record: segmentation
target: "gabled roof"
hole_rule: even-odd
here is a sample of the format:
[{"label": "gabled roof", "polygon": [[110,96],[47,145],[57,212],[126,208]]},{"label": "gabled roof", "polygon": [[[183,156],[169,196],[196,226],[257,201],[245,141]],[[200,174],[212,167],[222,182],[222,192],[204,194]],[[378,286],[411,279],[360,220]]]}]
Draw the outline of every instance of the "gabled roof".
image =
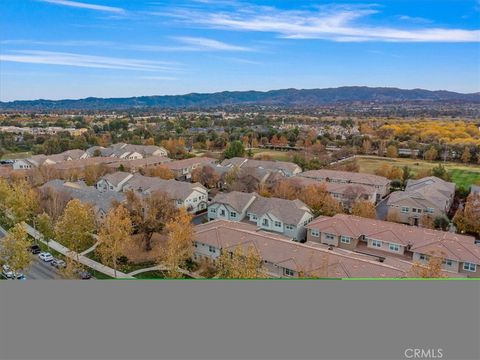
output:
[{"label": "gabled roof", "polygon": [[266,214],[271,214],[286,224],[291,224],[295,225],[299,223],[305,215],[305,213],[312,214],[310,208],[300,200],[289,200],[277,198],[269,198],[258,196],[256,198],[252,204],[248,207],[248,212],[253,213],[259,216],[262,216]]},{"label": "gabled roof", "polygon": [[93,187],[87,186],[82,182],[78,182],[74,183],[61,180],[52,180],[40,187],[41,191],[48,189],[52,189],[60,192],[67,193],[72,198],[76,198],[85,203],[91,204],[98,212],[100,210],[106,213],[112,206],[114,202],[120,203],[125,201],[126,198],[124,194],[113,192],[101,192]]},{"label": "gabled roof", "polygon": [[324,185],[329,193],[336,193],[341,194],[344,196],[348,196],[349,194],[364,195],[372,196],[376,194],[376,189],[372,186],[350,183],[336,183],[328,182],[307,177],[303,177],[299,175],[292,177],[287,179],[291,184],[297,187],[306,187],[312,185]]},{"label": "gabled roof", "polygon": [[362,236],[390,243],[393,243],[405,246],[411,245],[411,251],[428,254],[433,251],[436,253],[442,252],[446,253],[445,257],[452,260],[458,260],[472,262],[480,264],[480,247],[476,245],[474,237],[454,233],[428,229],[385,221],[365,218],[351,215],[339,214],[332,217],[319,217],[306,226],[307,228],[329,233],[339,236],[343,235],[358,238]]},{"label": "gabled roof", "polygon": [[170,196],[173,199],[179,199],[184,200],[195,191],[207,192],[205,187],[198,183],[190,183],[174,180],[166,180],[154,177],[149,177],[138,174],[136,174],[131,178],[130,178],[126,184],[127,187],[135,191],[148,192],[152,193],[158,191],[163,192]]},{"label": "gabled roof", "polygon": [[407,275],[404,270],[369,259],[364,256],[351,253],[330,251],[324,248],[292,241],[283,236],[256,230],[256,226],[250,224],[220,220],[216,220],[205,224],[195,226],[195,232],[194,239],[199,242],[222,249],[233,249],[238,246],[245,248],[252,246],[257,250],[262,259],[281,267],[286,268],[312,276],[323,276],[336,278],[385,277],[401,278]]},{"label": "gabled roof", "polygon": [[301,168],[297,164],[290,162],[280,161],[276,161],[258,160],[239,157],[235,157],[230,159],[225,159],[220,165],[230,167],[237,166],[243,168],[256,168],[268,170],[277,170],[282,171],[289,175],[293,175],[293,173],[297,171],[301,171]]},{"label": "gabled roof", "polygon": [[115,186],[117,186],[123,181],[128,178],[132,176],[133,175],[127,172],[116,172],[114,173],[110,173],[103,176],[102,179],[109,182],[110,183]]},{"label": "gabled roof", "polygon": [[176,160],[172,161],[167,164],[164,166],[172,170],[179,170],[183,169],[188,168],[195,165],[202,165],[215,163],[217,160],[212,158],[206,157],[193,157],[195,158],[191,158],[180,160]]},{"label": "gabled roof", "polygon": [[367,185],[386,186],[391,182],[386,178],[381,176],[363,173],[359,173],[343,171],[332,170],[324,169],[314,170],[304,172],[299,174],[298,176],[324,180],[325,179],[348,182],[362,184]]},{"label": "gabled roof", "polygon": [[258,195],[255,193],[246,193],[235,191],[225,193],[218,193],[212,200],[211,204],[226,204],[234,209],[240,213],[244,210],[247,205]]}]

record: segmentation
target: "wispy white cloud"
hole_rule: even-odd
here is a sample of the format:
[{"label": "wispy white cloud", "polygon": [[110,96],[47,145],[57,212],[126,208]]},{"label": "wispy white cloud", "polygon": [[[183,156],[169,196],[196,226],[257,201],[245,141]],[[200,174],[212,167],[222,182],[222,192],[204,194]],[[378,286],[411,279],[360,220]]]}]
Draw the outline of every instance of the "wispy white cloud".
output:
[{"label": "wispy white cloud", "polygon": [[414,17],[406,15],[402,15],[398,16],[398,18],[403,21],[419,24],[428,24],[434,22],[430,19],[429,19],[421,17]]},{"label": "wispy white cloud", "polygon": [[63,40],[59,41],[51,40],[46,41],[40,40],[14,39],[4,40],[0,40],[0,45],[22,45],[47,46],[78,47],[84,46],[87,47],[94,47],[111,48],[129,50],[151,52],[171,52],[194,51],[223,51],[234,52],[234,51],[243,52],[256,51],[252,48],[230,44],[213,39],[201,37],[170,37],[177,43],[170,45],[142,44],[132,44],[109,41],[85,40]]},{"label": "wispy white cloud", "polygon": [[221,11],[185,8],[179,8],[169,13],[159,13],[155,15],[172,17],[184,22],[203,26],[209,28],[239,31],[267,32],[276,34],[280,37],[294,39],[322,39],[341,42],[379,41],[386,42],[480,42],[480,30],[444,28],[429,26],[412,28],[378,26],[366,24],[366,19],[370,16],[380,12],[374,5],[352,6],[322,6],[312,10],[285,10],[277,8],[244,4],[241,6],[232,6]]},{"label": "wispy white cloud", "polygon": [[126,12],[123,8],[101,5],[93,4],[67,0],[39,0],[45,3],[47,3],[64,6],[70,7],[87,9],[104,12],[107,12],[115,14],[123,14]]},{"label": "wispy white cloud", "polygon": [[179,70],[173,64],[165,62],[152,61],[124,58],[119,58],[60,52],[27,50],[0,54],[0,61],[9,62],[56,65],[61,65],[77,67],[112,69],[142,71],[159,72],[172,71]]},{"label": "wispy white cloud", "polygon": [[229,44],[224,42],[213,39],[201,37],[173,37],[177,40],[188,45],[190,45],[199,50],[207,50],[230,51],[252,51],[252,49],[247,47]]}]

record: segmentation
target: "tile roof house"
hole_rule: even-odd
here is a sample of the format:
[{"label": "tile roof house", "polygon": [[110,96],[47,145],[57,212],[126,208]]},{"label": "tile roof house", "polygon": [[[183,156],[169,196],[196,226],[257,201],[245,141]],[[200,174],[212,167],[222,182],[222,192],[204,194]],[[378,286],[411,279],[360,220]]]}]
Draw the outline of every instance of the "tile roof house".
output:
[{"label": "tile roof house", "polygon": [[29,169],[40,166],[45,165],[51,165],[68,161],[78,160],[86,158],[86,152],[82,150],[69,150],[58,154],[48,155],[41,154],[32,156],[32,157],[15,161],[13,165],[13,170],[25,169]]},{"label": "tile roof house", "polygon": [[398,191],[391,193],[387,201],[388,213],[389,216],[395,216],[399,222],[415,225],[420,225],[422,217],[429,216],[433,218],[446,215],[450,209],[454,199],[455,193],[455,184],[433,176],[415,180],[408,180],[405,191]]},{"label": "tile roof house", "polygon": [[333,217],[319,217],[307,225],[308,232],[306,240],[368,254],[381,256],[393,256],[402,259],[427,262],[428,256],[435,255],[444,257],[444,270],[456,273],[464,273],[470,276],[480,276],[480,248],[473,237],[454,233],[422,228],[395,223],[342,214],[338,214]]},{"label": "tile roof house", "polygon": [[313,185],[315,186],[324,185],[327,191],[333,198],[341,203],[344,208],[350,209],[354,202],[360,200],[365,200],[375,204],[377,199],[377,191],[373,186],[369,186],[349,183],[344,183],[328,182],[300,176],[295,176],[287,179],[287,181],[297,189],[301,189]]},{"label": "tile roof house", "polygon": [[175,179],[184,181],[186,180],[190,180],[192,175],[192,171],[197,168],[207,165],[214,164],[217,160],[212,158],[206,157],[196,157],[180,160],[175,160],[165,164],[165,167],[173,171],[175,175]]},{"label": "tile roof house", "polygon": [[160,156],[167,157],[168,153],[165,148],[152,145],[135,145],[123,143],[117,143],[111,145],[107,148],[96,146],[90,148],[86,151],[89,157],[93,157],[98,152],[100,156],[109,157],[115,157],[121,159],[132,160],[141,159],[153,156]]},{"label": "tile roof house", "polygon": [[248,221],[256,224],[260,229],[280,233],[293,239],[299,241],[304,239],[306,234],[305,225],[313,219],[313,215],[309,207],[299,200],[290,200],[275,198],[268,198],[262,197],[255,193],[245,193],[235,191],[225,194],[222,193],[215,196],[208,207],[208,216],[210,220],[217,219],[223,219],[235,221]]},{"label": "tile roof house", "polygon": [[263,267],[269,277],[318,277],[341,278],[364,278],[368,277],[389,278],[402,278],[407,276],[407,272],[400,267],[379,262],[366,256],[345,251],[332,251],[316,244],[294,242],[283,236],[259,230],[256,226],[248,223],[234,222],[223,220],[215,220],[204,224],[195,226],[194,233],[194,260],[199,261],[206,259],[215,262],[222,252],[226,251],[231,253],[236,248],[240,246],[246,251],[251,247],[255,249],[263,260]]},{"label": "tile roof house", "polygon": [[116,159],[116,161],[111,163],[106,166],[113,170],[122,171],[126,171],[134,173],[146,168],[153,167],[167,163],[172,161],[170,158],[162,156],[153,156],[145,158],[132,160],[124,160]]},{"label": "tile roof house", "polygon": [[105,174],[94,186],[100,191],[107,191],[122,192],[123,188],[127,181],[131,179],[134,175],[130,173],[124,172],[114,172],[116,173]]},{"label": "tile roof house", "polygon": [[225,159],[220,165],[230,168],[236,166],[240,168],[254,168],[266,170],[270,172],[275,171],[280,171],[284,176],[288,177],[296,175],[302,171],[298,165],[294,163],[282,161],[273,161],[259,160],[237,157],[229,159]]},{"label": "tile roof house", "polygon": [[332,183],[347,183],[373,187],[376,191],[377,195],[377,201],[386,196],[390,190],[390,180],[381,176],[363,173],[359,173],[324,169],[314,170],[304,172],[298,175],[300,176]]},{"label": "tile roof house", "polygon": [[208,193],[205,187],[198,183],[190,183],[173,180],[164,180],[159,178],[143,176],[137,173],[133,174],[123,172],[106,175],[97,182],[96,187],[103,190],[127,192],[130,191],[143,195],[149,195],[156,192],[163,192],[173,199],[178,207],[185,207],[189,212],[194,213],[207,209]]},{"label": "tile roof house", "polygon": [[51,180],[39,188],[40,192],[46,192],[48,189],[66,194],[72,199],[78,199],[83,202],[92,205],[98,218],[103,219],[108,212],[112,207],[114,203],[121,203],[126,200],[126,196],[122,193],[108,192],[109,193],[99,191],[94,187],[87,186],[82,182],[74,182],[76,183],[60,180]]}]

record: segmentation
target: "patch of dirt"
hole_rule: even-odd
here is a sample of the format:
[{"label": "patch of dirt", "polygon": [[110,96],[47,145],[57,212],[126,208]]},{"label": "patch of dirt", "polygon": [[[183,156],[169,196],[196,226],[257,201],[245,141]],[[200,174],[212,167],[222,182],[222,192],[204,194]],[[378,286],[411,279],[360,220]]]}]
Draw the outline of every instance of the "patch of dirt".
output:
[{"label": "patch of dirt", "polygon": [[142,235],[132,235],[132,241],[126,246],[125,253],[131,263],[140,263],[152,261],[157,261],[166,242],[167,238],[166,234],[155,233],[152,237],[152,251],[145,251],[144,244],[142,239]]}]

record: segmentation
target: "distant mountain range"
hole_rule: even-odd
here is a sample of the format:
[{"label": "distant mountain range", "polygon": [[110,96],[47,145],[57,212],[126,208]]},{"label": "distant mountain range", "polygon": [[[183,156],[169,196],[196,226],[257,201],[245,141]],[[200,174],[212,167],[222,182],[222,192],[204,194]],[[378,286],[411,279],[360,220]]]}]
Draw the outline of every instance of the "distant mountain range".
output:
[{"label": "distant mountain range", "polygon": [[213,93],[193,93],[182,95],[147,96],[124,98],[96,98],[92,97],[76,100],[41,100],[0,102],[0,111],[42,111],[65,110],[115,110],[161,108],[168,109],[202,109],[232,106],[269,106],[292,107],[313,107],[322,105],[351,103],[355,102],[376,103],[447,102],[480,103],[480,93],[465,94],[441,90],[437,91],[432,91],[421,89],[408,90],[395,88],[378,88],[353,86],[347,87],[316,89],[286,89],[263,92],[259,91],[229,91]]}]

